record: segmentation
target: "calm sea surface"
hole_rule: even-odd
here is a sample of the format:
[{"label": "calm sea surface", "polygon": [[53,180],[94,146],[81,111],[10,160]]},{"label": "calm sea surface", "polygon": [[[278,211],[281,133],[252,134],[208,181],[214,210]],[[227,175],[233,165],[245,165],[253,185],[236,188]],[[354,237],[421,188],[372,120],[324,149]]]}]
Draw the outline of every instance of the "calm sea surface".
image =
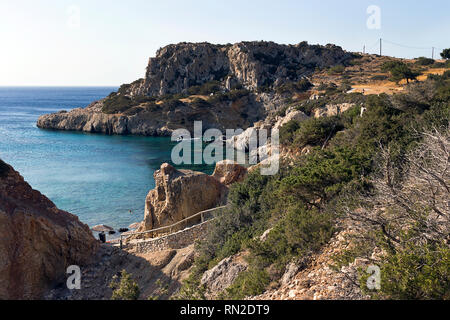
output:
[{"label": "calm sea surface", "polygon": [[[118,136],[42,130],[36,127],[37,118],[43,114],[85,106],[94,101],[104,97],[117,89],[112,87],[66,88],[54,88],[34,87],[24,88],[0,87],[0,158],[12,165],[31,185],[52,200],[59,208],[77,215],[84,222],[91,226],[98,224],[106,224],[115,228],[124,227],[143,219],[144,201],[148,191],[154,187],[153,173],[165,162],[170,162],[170,156],[173,145],[169,138]],[[212,167],[200,166],[192,169],[211,173]]]}]

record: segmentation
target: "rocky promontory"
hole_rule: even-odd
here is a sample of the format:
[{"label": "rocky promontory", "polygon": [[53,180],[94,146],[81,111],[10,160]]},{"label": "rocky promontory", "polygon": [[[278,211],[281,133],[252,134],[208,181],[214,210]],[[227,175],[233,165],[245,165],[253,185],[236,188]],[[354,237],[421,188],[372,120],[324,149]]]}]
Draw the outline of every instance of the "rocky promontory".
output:
[{"label": "rocky promontory", "polygon": [[67,212],[60,210],[47,198],[39,192],[35,190],[11,167],[0,160],[0,299],[40,299],[47,289],[57,282],[65,280],[66,268],[71,265],[83,265],[90,262],[91,258],[99,247],[98,242],[94,239],[88,226],[80,222],[77,217]]},{"label": "rocky promontory", "polygon": [[280,88],[294,85],[317,70],[340,64],[346,64],[353,58],[353,54],[349,53],[334,45],[308,45],[305,41],[294,46],[263,42],[242,42],[234,44],[218,45],[207,43],[181,43],[167,46],[158,50],[156,57],[150,58],[145,77],[130,84],[122,85],[117,92],[113,92],[109,96],[86,107],[42,116],[38,119],[37,126],[45,129],[68,130],[110,134],[126,134],[154,136],[170,135],[175,129],[184,128],[192,131],[194,121],[202,121],[204,130],[211,128],[224,129],[248,128],[258,121],[265,118],[275,108],[280,108]]},{"label": "rocky promontory", "polygon": [[162,164],[161,168],[154,173],[156,187],[148,193],[145,204],[145,215],[140,231],[145,231],[171,225],[196,214],[199,212],[219,206],[225,203],[228,192],[228,186],[245,178],[248,170],[233,161],[225,160],[216,164],[216,168],[214,174],[210,176],[204,173],[187,170],[178,170],[169,164]]}]

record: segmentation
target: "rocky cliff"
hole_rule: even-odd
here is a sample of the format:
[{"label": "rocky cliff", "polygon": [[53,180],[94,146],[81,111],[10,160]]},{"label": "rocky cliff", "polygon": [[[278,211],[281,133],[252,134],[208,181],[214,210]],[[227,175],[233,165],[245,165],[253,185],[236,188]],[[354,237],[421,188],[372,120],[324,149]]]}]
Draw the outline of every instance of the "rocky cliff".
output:
[{"label": "rocky cliff", "polygon": [[348,61],[353,56],[334,45],[321,46],[317,45],[309,45],[305,42],[294,45],[282,45],[271,42],[260,42],[242,42],[231,45],[215,45],[208,43],[183,43],[167,46],[159,50],[154,58],[150,58],[145,79],[136,82],[130,86],[129,91],[132,95],[162,96],[168,94],[180,93],[195,85],[200,85],[209,81],[223,81],[228,90],[234,85],[239,84],[252,91],[265,86],[279,85],[288,81],[296,81],[309,74],[317,68],[322,68]]},{"label": "rocky cliff", "polygon": [[333,45],[322,46],[316,45],[309,45],[305,42],[295,45],[282,45],[271,42],[242,42],[231,45],[215,45],[207,43],[182,43],[167,46],[159,50],[154,58],[150,58],[145,77],[132,83],[121,86],[119,90],[102,100],[92,104],[86,108],[42,116],[37,123],[40,128],[104,133],[109,134],[170,135],[174,129],[185,128],[192,131],[193,121],[203,121],[204,129],[212,128],[225,129],[248,128],[255,122],[264,118],[275,106],[280,107],[280,103],[272,103],[280,98],[276,95],[276,89],[288,83],[294,83],[309,75],[318,68],[325,68],[338,64],[345,64],[354,56]]},{"label": "rocky cliff", "polygon": [[32,189],[17,172],[0,160],[0,299],[39,299],[46,289],[65,275],[67,267],[71,265],[82,265],[88,262],[98,247],[98,243],[93,237],[88,227],[79,221],[77,217],[67,212],[59,210],[50,200],[37,191]]},{"label": "rocky cliff", "polygon": [[170,225],[187,218],[199,212],[219,206],[225,202],[228,191],[228,185],[241,180],[246,176],[247,170],[239,165],[233,162],[227,160],[217,163],[214,175],[210,176],[203,173],[186,170],[178,170],[166,163],[162,165],[160,170],[156,171],[154,175],[156,187],[150,191],[146,199],[144,221],[139,231],[144,231]]}]

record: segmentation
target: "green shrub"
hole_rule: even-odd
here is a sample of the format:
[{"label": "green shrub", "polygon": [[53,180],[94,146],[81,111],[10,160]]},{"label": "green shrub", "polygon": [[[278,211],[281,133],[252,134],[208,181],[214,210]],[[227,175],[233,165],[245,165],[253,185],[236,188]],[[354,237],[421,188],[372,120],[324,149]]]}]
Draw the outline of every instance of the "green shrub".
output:
[{"label": "green shrub", "polygon": [[109,286],[113,289],[113,293],[111,299],[114,300],[137,300],[140,294],[140,290],[137,283],[131,278],[131,274],[127,273],[126,270],[122,270],[120,277],[114,276]]},{"label": "green shrub", "polygon": [[[370,172],[371,163],[370,156],[361,151],[356,148],[344,147],[341,147],[330,150],[317,150],[307,156],[293,168],[289,175],[281,180],[279,187],[279,191],[283,196],[284,203],[295,203],[302,202],[308,205],[315,207],[326,204],[326,201],[337,195],[343,188],[347,184],[354,181],[359,181],[360,177]],[[320,204],[317,203],[320,199]]]},{"label": "green shrub", "polygon": [[416,65],[423,66],[429,66],[434,64],[435,62],[435,60],[430,58],[423,57],[419,57],[415,63]]},{"label": "green shrub", "polygon": [[339,119],[336,115],[335,117],[329,117],[315,118],[309,119],[301,123],[300,128],[295,133],[293,142],[295,146],[302,147],[309,145],[317,146],[318,145],[322,145],[328,140],[337,132],[344,128],[342,124],[340,123]]},{"label": "green shrub", "polygon": [[209,95],[212,93],[216,93],[221,91],[221,83],[218,81],[210,81],[198,86],[193,86],[188,89],[188,93],[191,95]]},{"label": "green shrub", "polygon": [[246,89],[236,89],[225,93],[218,93],[213,95],[208,98],[208,102],[212,104],[215,104],[223,102],[233,102],[238,100],[249,95],[251,93]]},{"label": "green shrub", "polygon": [[448,49],[444,49],[441,54],[441,57],[444,59],[450,59],[450,48],[446,48]]},{"label": "green shrub", "polygon": [[312,85],[307,79],[302,79],[297,82],[289,82],[282,85],[276,88],[276,92],[279,94],[292,93],[300,93],[308,91],[309,89],[313,87],[313,83]]},{"label": "green shrub", "polygon": [[345,66],[341,65],[337,65],[332,67],[328,70],[329,75],[330,74],[331,75],[342,74],[345,70]]},{"label": "green shrub", "polygon": [[233,300],[241,300],[248,296],[257,295],[262,294],[270,282],[269,274],[264,270],[255,269],[251,269],[241,273],[234,282],[233,285],[226,289],[226,292],[223,296],[223,298]]},{"label": "green shrub", "polygon": [[400,61],[388,61],[383,64],[381,68],[383,72],[390,72],[391,74],[391,81],[393,81],[397,83],[405,78],[408,84],[410,80],[416,80],[417,76],[421,75],[420,74],[419,72],[414,71],[410,68],[404,63]]},{"label": "green shrub", "polygon": [[389,254],[384,258],[381,267],[381,286],[380,291],[368,291],[366,284],[368,275],[364,275],[361,279],[361,287],[363,291],[370,294],[375,298],[380,298],[392,300],[450,300],[450,248],[445,244],[437,246],[431,245],[415,245],[411,244],[406,248],[398,252]]},{"label": "green shrub", "polygon": [[305,256],[320,249],[325,244],[329,241],[334,231],[334,216],[329,213],[321,212],[316,209],[308,209],[304,206],[300,205],[296,205],[288,209],[286,214],[271,231],[264,242],[257,240],[253,240],[248,244],[254,257],[254,264],[259,268],[264,268],[274,264],[279,271],[283,271],[284,266],[294,257]]},{"label": "green shrub", "polygon": [[279,135],[280,139],[280,143],[284,145],[291,145],[293,142],[294,135],[296,131],[300,128],[300,124],[296,121],[295,120],[291,120],[283,126],[280,129]]},{"label": "green shrub", "polygon": [[375,75],[373,76],[369,79],[376,81],[383,81],[388,79],[388,76],[382,75]]}]

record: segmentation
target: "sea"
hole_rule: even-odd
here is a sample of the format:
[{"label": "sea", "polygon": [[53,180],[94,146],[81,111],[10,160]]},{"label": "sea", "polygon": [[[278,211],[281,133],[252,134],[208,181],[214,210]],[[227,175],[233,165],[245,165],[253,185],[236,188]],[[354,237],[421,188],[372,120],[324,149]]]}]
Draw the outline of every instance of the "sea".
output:
[{"label": "sea", "polygon": [[[176,143],[167,137],[150,137],[109,135],[37,129],[36,122],[40,115],[86,106],[92,102],[102,98],[118,89],[114,87],[0,87],[0,158],[14,167],[34,189],[38,190],[50,199],[61,209],[77,215],[81,221],[92,227],[99,224],[105,224],[116,229],[126,228],[131,224],[143,220],[146,194],[156,185],[152,174],[165,162],[171,163],[171,152]],[[213,167],[204,165],[181,167],[211,174]]]}]

